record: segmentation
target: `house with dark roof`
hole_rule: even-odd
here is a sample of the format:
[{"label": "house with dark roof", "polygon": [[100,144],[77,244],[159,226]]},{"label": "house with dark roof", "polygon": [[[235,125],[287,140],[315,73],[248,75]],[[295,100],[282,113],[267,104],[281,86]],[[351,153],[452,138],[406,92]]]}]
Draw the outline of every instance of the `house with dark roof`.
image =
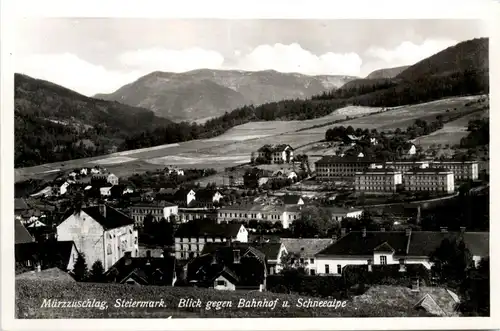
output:
[{"label": "house with dark roof", "polygon": [[227,245],[219,246],[209,253],[203,254],[189,262],[186,266],[186,279],[193,286],[212,288],[219,290],[254,290],[263,291],[265,287],[267,275],[266,256],[265,254],[251,246],[242,246],[237,243]]},{"label": "house with dark roof", "polygon": [[[234,248],[240,249],[243,252],[247,252],[242,255],[244,255],[251,251],[257,250],[258,252],[262,253],[266,260],[267,272],[269,274],[275,274],[280,272],[281,268],[281,257],[287,252],[285,247],[282,243],[276,242],[271,243],[271,242],[266,243],[264,242],[260,243],[256,242],[243,243],[239,242],[234,242],[230,244]],[[204,247],[201,255],[210,254],[228,245],[225,243],[207,243]]]},{"label": "house with dark roof", "polygon": [[297,195],[287,194],[283,196],[283,201],[285,205],[304,205],[304,202],[301,196],[299,195]]},{"label": "house with dark roof", "polygon": [[63,216],[63,220],[57,227],[57,238],[61,241],[74,241],[79,252],[84,254],[88,266],[92,266],[95,261],[100,260],[105,270],[109,269],[112,265],[116,263],[126,252],[130,252],[132,257],[138,256],[138,235],[137,231],[134,227],[134,220],[123,213],[107,205],[101,204],[102,205],[81,208],[80,210],[72,209],[68,210]]},{"label": "house with dark roof", "polygon": [[399,264],[403,270],[406,264],[420,264],[430,271],[432,264],[430,260],[432,254],[441,244],[444,239],[455,241],[463,241],[473,256],[473,260],[477,263],[483,258],[489,256],[489,233],[485,232],[479,233],[453,232],[412,231],[408,229],[404,231],[352,231],[316,254],[317,268],[319,274],[332,274],[341,275],[344,267],[348,265],[367,265],[370,271],[372,265],[380,265]]},{"label": "house with dark roof", "polygon": [[143,285],[150,285],[173,286],[176,280],[175,265],[175,258],[168,255],[161,257],[152,257],[149,250],[145,257],[132,257],[129,251],[104,273],[104,281],[109,282],[122,284]]},{"label": "house with dark roof", "polygon": [[[212,189],[200,189],[195,192],[195,201],[197,206],[213,207],[214,203],[219,203],[223,196],[219,191]],[[192,204],[194,201],[190,203]]]},{"label": "house with dark roof", "polygon": [[248,233],[245,227],[241,224],[230,224],[226,223],[218,224],[212,220],[202,219],[180,224],[174,236],[175,238],[175,255],[178,260],[183,260],[193,258],[199,256],[203,250],[205,244],[213,242],[248,242]]},{"label": "house with dark roof", "polygon": [[315,255],[333,243],[333,239],[313,238],[282,238],[281,241],[285,248],[288,253],[292,253],[296,255],[300,260],[300,264],[305,266],[305,270],[311,275],[317,274],[317,266],[316,259]]},{"label": "house with dark roof", "polygon": [[15,225],[15,244],[29,243],[34,241],[34,240],[26,228],[17,217],[14,221]]},{"label": "house with dark roof", "polygon": [[15,245],[15,261],[25,267],[35,269],[38,265],[41,270],[56,267],[67,272],[71,271],[73,268],[79,253],[74,242],[72,241],[64,241],[48,240],[50,241],[39,242],[21,243]]}]

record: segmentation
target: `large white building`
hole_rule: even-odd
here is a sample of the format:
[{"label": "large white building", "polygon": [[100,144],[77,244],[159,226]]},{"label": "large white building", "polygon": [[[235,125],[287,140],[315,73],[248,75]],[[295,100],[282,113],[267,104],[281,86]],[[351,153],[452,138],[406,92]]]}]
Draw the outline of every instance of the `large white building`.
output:
[{"label": "large white building", "polygon": [[358,231],[348,233],[316,255],[316,274],[326,274],[341,275],[344,267],[350,265],[381,265],[400,264],[403,269],[406,264],[420,264],[429,270],[432,266],[431,256],[440,245],[444,239],[455,240],[463,240],[470,252],[476,265],[483,258],[489,256],[489,232],[447,232],[413,231],[409,230],[396,232],[390,231]]},{"label": "large white building", "polygon": [[403,183],[405,191],[426,191],[430,192],[453,193],[455,188],[454,179],[454,175],[452,171],[441,168],[428,168],[425,166],[406,171],[403,177]]},{"label": "large white building", "polygon": [[169,221],[171,216],[178,216],[178,206],[174,204],[163,201],[148,204],[146,203],[137,204],[130,207],[129,206],[130,214],[136,225],[142,226],[145,218],[149,215],[153,216],[156,221],[159,221],[162,217]]},{"label": "large white building", "polygon": [[57,241],[73,241],[78,251],[85,255],[87,266],[90,268],[95,261],[100,260],[106,270],[119,260],[128,251],[132,257],[138,256],[138,234],[134,227],[134,221],[126,215],[109,206],[103,205],[98,206],[83,208],[79,211],[75,210],[70,210],[64,215],[63,220],[57,227]]},{"label": "large white building", "polygon": [[219,209],[218,212],[217,219],[219,223],[225,222],[229,222],[234,220],[244,222],[252,220],[271,222],[273,223],[278,222],[282,223],[283,228],[287,228],[296,220],[300,218],[302,206],[298,205],[254,205],[237,205],[229,206]]},{"label": "large white building", "polygon": [[356,172],[355,177],[355,190],[361,192],[383,192],[392,193],[396,192],[397,187],[403,182],[402,176],[402,172],[400,171],[388,168],[370,168],[360,172]]}]

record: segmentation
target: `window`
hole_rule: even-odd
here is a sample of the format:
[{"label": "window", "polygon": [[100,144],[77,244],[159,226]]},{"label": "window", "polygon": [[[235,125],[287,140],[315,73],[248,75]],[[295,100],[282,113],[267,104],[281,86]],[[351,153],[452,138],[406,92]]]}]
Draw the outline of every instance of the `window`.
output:
[{"label": "window", "polygon": [[310,258],[310,263],[313,264],[314,262],[314,258]]},{"label": "window", "polygon": [[385,256],[380,256],[380,264],[382,265],[386,265],[387,263],[387,257]]},{"label": "window", "polygon": [[300,258],[300,263],[303,264],[304,262],[304,258]]},{"label": "window", "polygon": [[337,274],[341,274],[342,272],[342,267],[339,263],[339,265],[337,265]]},{"label": "window", "polygon": [[329,274],[329,266],[327,263],[325,266],[325,274]]},{"label": "window", "polygon": [[310,275],[313,276],[316,274],[316,273],[315,269],[310,269]]}]

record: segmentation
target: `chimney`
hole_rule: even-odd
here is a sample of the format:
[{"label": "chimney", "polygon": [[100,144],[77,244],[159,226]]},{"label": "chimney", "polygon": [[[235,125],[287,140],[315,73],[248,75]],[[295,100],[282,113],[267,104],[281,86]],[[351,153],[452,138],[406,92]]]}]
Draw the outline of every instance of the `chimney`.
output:
[{"label": "chimney", "polygon": [[332,235],[332,241],[334,244],[337,240],[337,235]]},{"label": "chimney", "polygon": [[465,233],[466,229],[466,227],[460,227],[460,231],[461,233]]},{"label": "chimney", "polygon": [[418,277],[413,277],[411,280],[411,291],[414,292],[419,292],[420,288],[419,289],[420,281]]},{"label": "chimney", "polygon": [[99,204],[99,213],[106,218],[106,212],[107,208],[105,204]]},{"label": "chimney", "polygon": [[364,226],[362,229],[362,237],[366,237],[366,229]]},{"label": "chimney", "polygon": [[399,272],[406,272],[406,268],[405,261],[404,259],[399,259]]},{"label": "chimney", "polygon": [[411,228],[406,228],[405,232],[406,234],[406,236],[410,236],[412,231]]},{"label": "chimney", "polygon": [[369,258],[367,266],[368,272],[372,272],[372,260],[370,259]]},{"label": "chimney", "polygon": [[233,252],[233,263],[240,263],[240,250],[238,249],[234,249]]},{"label": "chimney", "polygon": [[442,233],[444,233],[448,232],[447,227],[441,227],[440,229]]},{"label": "chimney", "polygon": [[346,234],[346,228],[341,228],[341,237],[344,237]]}]

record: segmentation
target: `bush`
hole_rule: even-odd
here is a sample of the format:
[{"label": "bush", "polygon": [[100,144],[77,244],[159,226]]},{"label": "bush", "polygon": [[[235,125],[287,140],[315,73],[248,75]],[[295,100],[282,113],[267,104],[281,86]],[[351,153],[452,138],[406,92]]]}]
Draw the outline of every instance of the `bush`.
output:
[{"label": "bush", "polygon": [[328,276],[313,276],[288,273],[284,275],[272,275],[267,277],[267,290],[271,292],[280,293],[285,289],[293,293],[297,293],[303,295],[328,298],[329,297],[334,297],[338,299],[345,296],[346,290],[343,279],[342,277]]},{"label": "bush", "polygon": [[406,265],[406,272],[399,272],[399,264],[394,264],[390,265],[372,265],[372,272],[368,272],[367,265],[352,265],[346,266],[343,270],[344,277],[347,288],[348,287],[358,284],[379,285],[410,286],[412,277],[417,277],[425,284],[429,284],[430,278],[430,271],[426,269],[423,265],[418,264],[410,265]]}]

